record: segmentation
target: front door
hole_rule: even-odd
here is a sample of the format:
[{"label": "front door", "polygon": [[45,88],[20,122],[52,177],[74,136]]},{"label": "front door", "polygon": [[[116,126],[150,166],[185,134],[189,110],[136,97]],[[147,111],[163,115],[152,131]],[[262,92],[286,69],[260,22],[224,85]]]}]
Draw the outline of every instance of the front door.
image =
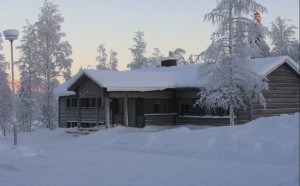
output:
[{"label": "front door", "polygon": [[134,99],[128,99],[128,126],[131,127],[136,127],[136,100]]}]

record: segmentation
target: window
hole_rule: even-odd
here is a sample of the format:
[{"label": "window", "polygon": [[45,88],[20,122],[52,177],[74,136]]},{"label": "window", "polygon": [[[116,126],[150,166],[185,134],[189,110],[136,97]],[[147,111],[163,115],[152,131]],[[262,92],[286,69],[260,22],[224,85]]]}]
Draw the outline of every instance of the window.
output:
[{"label": "window", "polygon": [[123,114],[124,101],[121,97],[121,99],[112,99],[114,100],[110,103],[112,104],[111,107],[113,109],[113,113],[119,115]]},{"label": "window", "polygon": [[185,115],[186,114],[190,114],[190,111],[191,109],[189,104],[181,104],[181,114]]},{"label": "window", "polygon": [[104,105],[103,106],[103,102],[102,98],[98,98],[99,103],[99,107],[103,107]]},{"label": "window", "polygon": [[68,98],[67,101],[67,107],[70,108],[76,108],[77,106],[77,99],[75,98]]},{"label": "window", "polygon": [[77,122],[75,122],[71,121],[73,122],[67,122],[67,128],[72,128],[77,127]]},{"label": "window", "polygon": [[193,99],[184,99],[180,100],[180,111],[181,115],[193,115]]},{"label": "window", "polygon": [[162,108],[161,101],[160,99],[155,99],[153,103],[153,112],[156,113],[161,113],[162,111],[161,106]]},{"label": "window", "polygon": [[97,125],[93,122],[81,122],[81,127],[84,128],[91,128],[96,126]]},{"label": "window", "polygon": [[90,99],[88,98],[81,98],[80,101],[80,106],[83,107],[90,107]]},{"label": "window", "polygon": [[95,102],[98,100],[99,107],[103,107],[102,98],[82,98],[81,97],[80,102],[81,107],[90,108],[95,108],[97,103]]},{"label": "window", "polygon": [[97,99],[95,98],[91,98],[90,103],[91,101],[91,107],[96,107],[96,106],[97,102],[96,104]]},{"label": "window", "polygon": [[194,108],[194,104],[196,101],[196,99],[181,99],[180,101],[179,99],[179,104],[180,114],[183,115],[188,115],[203,116],[207,116],[205,115],[212,116],[224,116],[229,115],[229,114],[228,110],[225,110],[221,108],[209,109],[205,107],[201,107],[198,105],[197,104]]},{"label": "window", "polygon": [[209,109],[205,107],[201,107],[197,106],[194,108],[193,108],[195,115],[202,116],[207,116],[205,115],[212,116],[225,116],[229,115],[229,110],[226,110],[221,108]]},{"label": "window", "polygon": [[119,110],[118,108],[119,114],[123,114],[124,112],[123,113],[124,107],[124,100],[123,99],[119,99]]},{"label": "window", "polygon": [[213,113],[210,115],[217,116],[224,116],[229,115],[229,109],[226,110],[221,108],[216,108],[210,112]]}]

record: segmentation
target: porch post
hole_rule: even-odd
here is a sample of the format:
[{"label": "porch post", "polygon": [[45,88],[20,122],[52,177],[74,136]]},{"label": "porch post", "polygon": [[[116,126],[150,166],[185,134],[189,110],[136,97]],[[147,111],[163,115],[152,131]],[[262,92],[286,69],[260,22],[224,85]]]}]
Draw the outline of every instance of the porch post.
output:
[{"label": "porch post", "polygon": [[81,107],[79,94],[79,90],[76,91],[77,106],[77,127],[80,128],[81,128]]},{"label": "porch post", "polygon": [[253,119],[253,117],[252,110],[253,110],[252,107],[252,101],[249,105],[249,114],[250,112],[249,117],[250,121],[254,120]]},{"label": "porch post", "polygon": [[110,117],[109,119],[110,114],[110,110],[109,97],[107,97],[109,96],[105,97],[105,116],[106,122],[105,120],[106,128],[108,128],[110,127]]},{"label": "porch post", "polygon": [[96,110],[95,108],[96,112],[96,127],[99,127],[99,98],[96,98]]},{"label": "porch post", "polygon": [[124,124],[127,128],[128,126],[128,99],[127,94],[126,96],[124,92]]}]

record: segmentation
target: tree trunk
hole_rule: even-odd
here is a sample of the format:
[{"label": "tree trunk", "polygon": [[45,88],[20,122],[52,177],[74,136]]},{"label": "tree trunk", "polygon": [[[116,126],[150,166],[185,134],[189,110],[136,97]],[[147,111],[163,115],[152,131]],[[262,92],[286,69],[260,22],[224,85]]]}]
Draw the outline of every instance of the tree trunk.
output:
[{"label": "tree trunk", "polygon": [[[29,108],[29,121],[28,125],[27,132],[31,132],[32,125],[33,119],[33,114],[32,110],[33,111],[32,107],[33,107],[32,92],[32,78],[30,74],[29,85],[29,100],[30,98],[29,102],[30,104],[28,110]],[[29,65],[29,72],[31,72],[31,69]]]},{"label": "tree trunk", "polygon": [[234,120],[234,109],[232,104],[231,103],[229,110],[230,108],[230,126],[234,126],[235,125]]},{"label": "tree trunk", "polygon": [[96,127],[99,127],[99,98],[96,98],[96,110],[95,108],[96,114]]},{"label": "tree trunk", "polygon": [[81,106],[79,94],[79,90],[76,90],[76,94],[77,104],[77,127],[80,128],[81,128]]}]

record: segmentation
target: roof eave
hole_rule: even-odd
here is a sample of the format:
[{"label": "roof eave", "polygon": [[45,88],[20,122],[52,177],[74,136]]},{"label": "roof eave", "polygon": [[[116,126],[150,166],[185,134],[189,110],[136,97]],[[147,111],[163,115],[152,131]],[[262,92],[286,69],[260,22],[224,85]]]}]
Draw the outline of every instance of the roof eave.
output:
[{"label": "roof eave", "polygon": [[280,66],[285,63],[286,63],[298,74],[300,74],[299,69],[299,65],[297,65],[297,63],[292,59],[288,56],[284,56],[283,60],[275,66],[267,71],[265,74],[262,75],[267,76]]}]

